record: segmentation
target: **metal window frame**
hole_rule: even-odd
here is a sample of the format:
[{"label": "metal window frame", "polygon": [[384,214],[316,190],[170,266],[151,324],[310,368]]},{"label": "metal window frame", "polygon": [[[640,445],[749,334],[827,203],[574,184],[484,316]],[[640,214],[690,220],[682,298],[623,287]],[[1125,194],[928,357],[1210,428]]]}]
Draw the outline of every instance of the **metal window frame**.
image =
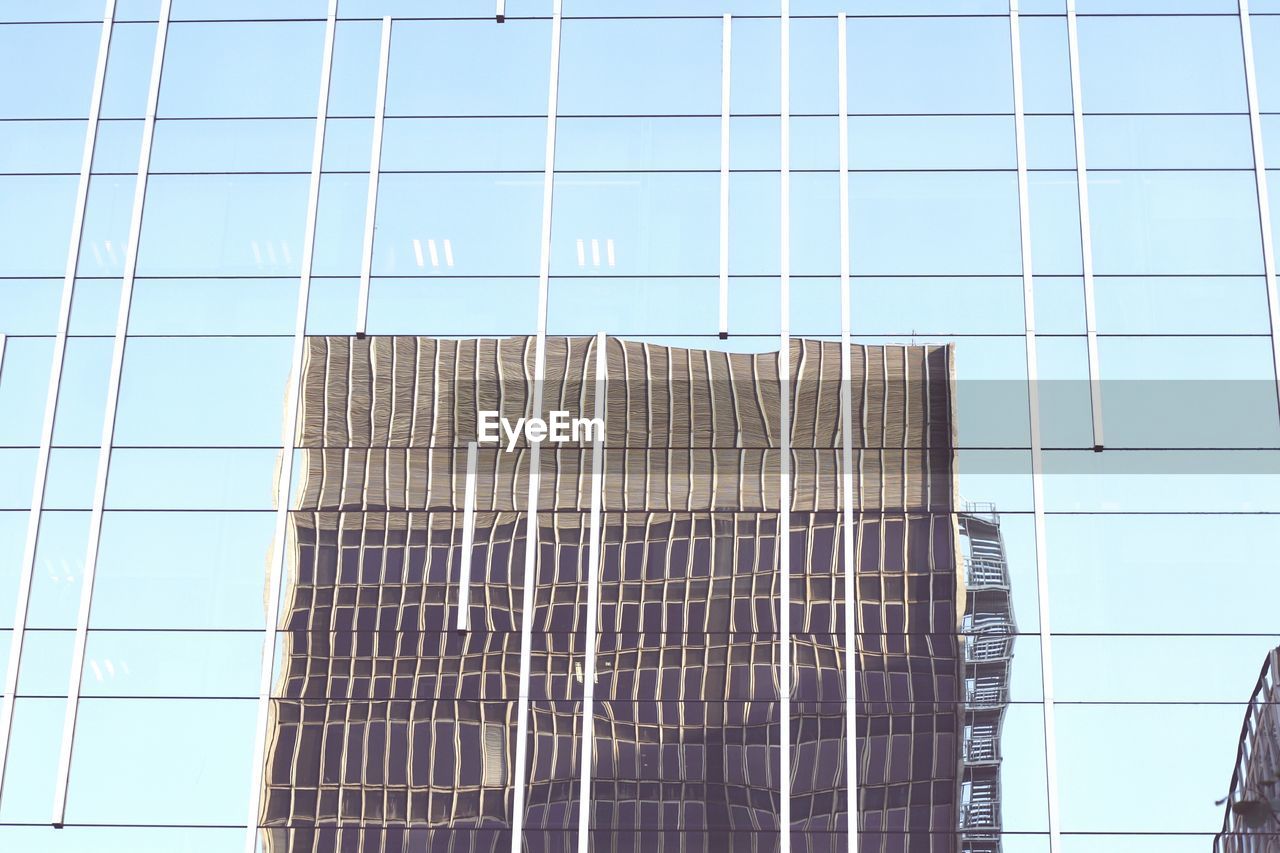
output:
[{"label": "metal window frame", "polygon": [[720,144],[719,231],[719,337],[727,340],[729,333],[729,235],[730,141],[731,60],[732,16],[725,13],[722,22]]},{"label": "metal window frame", "polygon": [[791,461],[791,401],[790,266],[790,26],[790,0],[781,0],[780,23],[780,286],[781,293],[779,365],[780,399],[779,566],[780,579],[779,624],[780,643],[779,664],[780,714],[779,726],[780,764],[779,788],[780,792],[780,853],[791,853],[791,793],[791,670],[792,644],[790,610],[791,561],[790,557]]},{"label": "metal window frame", "polygon": [[859,758],[856,739],[857,723],[856,708],[858,683],[856,554],[854,532],[857,523],[854,502],[854,468],[852,436],[851,279],[851,254],[850,247],[847,22],[846,13],[837,14],[838,134],[841,323],[840,396],[841,415],[843,521],[842,556],[844,563],[845,620],[846,783],[847,787],[847,851],[854,853],[858,851],[859,777]]},{"label": "metal window frame", "polygon": [[[597,429],[592,445],[591,466],[590,528],[588,544],[588,569],[585,631],[586,643],[583,654],[583,685],[581,734],[578,853],[590,853],[591,788],[594,740],[594,692],[596,669],[597,614],[599,605],[599,568],[601,564],[601,525],[604,467],[603,447],[605,430]],[[599,332],[595,341],[595,395],[594,416],[601,424],[605,423],[607,386],[607,339],[604,332]]]},{"label": "metal window frame", "polygon": [[478,442],[472,441],[467,445],[466,472],[464,492],[463,523],[459,570],[459,585],[457,605],[456,630],[462,632],[470,631],[470,603],[471,565],[474,546],[476,489]]},{"label": "metal window frame", "polygon": [[1278,405],[1280,405],[1280,298],[1277,291],[1277,272],[1264,148],[1264,139],[1260,116],[1261,112],[1257,89],[1257,79],[1249,0],[1238,0],[1246,88],[1247,92],[1255,177],[1263,255],[1274,371],[1278,393]]},{"label": "metal window frame", "polygon": [[1046,767],[1046,794],[1050,851],[1056,853],[1062,848],[1058,796],[1055,710],[1045,514],[1043,458],[1041,435],[1035,321],[1028,169],[1018,0],[1010,0],[1009,15],[1017,170],[1021,260],[1024,304],[1024,321],[1029,407],[1030,441],[1037,586],[1041,639],[1041,669]]},{"label": "metal window frame", "polygon": [[[40,524],[65,352],[94,152],[115,12],[115,0],[106,0],[91,95],[74,210],[45,406],[22,561],[19,570],[19,585],[3,694],[0,698],[0,792],[3,788],[24,641]],[[5,346],[4,338],[0,335],[0,360]]]},{"label": "metal window frame", "polygon": [[368,305],[369,301],[380,171],[392,25],[392,17],[384,16],[381,22],[380,46],[375,99],[370,165],[365,214],[356,326],[356,337],[364,338],[367,333]]},{"label": "metal window frame", "polygon": [[1104,446],[1101,387],[1095,301],[1094,274],[1088,182],[1076,7],[1076,0],[1067,0],[1068,43],[1072,97],[1074,145],[1076,163],[1085,309],[1087,352],[1092,422],[1093,450],[1101,452]]},{"label": "metal window frame", "polygon": [[[511,825],[511,853],[522,853],[527,760],[532,646],[532,623],[536,583],[538,518],[538,501],[540,486],[540,442],[530,445],[524,577],[521,611],[521,640],[515,752]],[[553,0],[546,136],[544,158],[542,215],[540,242],[538,311],[531,409],[531,417],[541,417],[543,388],[546,366],[546,345],[555,153],[562,12],[562,0]]]},{"label": "metal window frame", "polygon": [[302,375],[306,346],[306,325],[312,272],[321,175],[338,7],[338,0],[329,0],[325,33],[305,228],[304,232],[292,354],[292,374],[289,384],[283,426],[281,460],[276,479],[277,504],[272,552],[268,568],[266,608],[253,757],[250,774],[249,810],[244,848],[245,853],[254,853],[257,847],[264,774],[264,766],[278,630],[280,600],[287,549],[288,522],[302,385]]}]

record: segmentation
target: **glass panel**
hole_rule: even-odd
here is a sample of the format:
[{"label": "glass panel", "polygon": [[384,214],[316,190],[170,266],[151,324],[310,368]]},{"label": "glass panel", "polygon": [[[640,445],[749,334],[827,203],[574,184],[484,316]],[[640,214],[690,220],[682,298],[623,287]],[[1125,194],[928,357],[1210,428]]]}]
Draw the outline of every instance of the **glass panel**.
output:
[{"label": "glass panel", "polygon": [[105,505],[112,509],[186,509],[269,510],[274,508],[273,487],[278,451],[261,449],[139,449],[117,448],[113,453]]},{"label": "glass panel", "polygon": [[78,177],[74,176],[0,176],[0,276],[60,276],[65,272]]},{"label": "glass panel", "polygon": [[[0,79],[25,81],[24,85],[7,86],[0,96],[0,118],[85,118],[88,114],[102,24],[79,23],[55,25],[6,25],[0,28]],[[93,13],[81,19],[101,20],[101,3]]]},{"label": "glass panel", "polygon": [[285,338],[142,338],[129,341],[121,383],[115,439],[116,446],[156,446],[281,445],[281,424],[292,342]]},{"label": "glass panel", "polygon": [[1162,277],[1144,278],[1100,277],[1095,280],[1095,296],[1099,331],[1103,333],[1126,334],[1154,334],[1235,333],[1268,334],[1265,284],[1263,277],[1236,277]]},{"label": "glass panel", "polygon": [[945,113],[1012,113],[1012,71],[1007,18],[887,18],[854,19],[848,23],[848,64],[850,112],[860,114]]},{"label": "glass panel", "polygon": [[[557,121],[556,138],[556,168],[562,170],[718,170],[720,166],[720,120],[716,118],[664,118],[562,118]],[[537,151],[536,145],[526,144],[532,153]]]},{"label": "glass panel", "polygon": [[298,283],[287,279],[260,279],[244,278],[211,280],[179,279],[143,279],[135,281],[129,319],[129,334],[134,335],[190,335],[235,334],[244,335],[293,334],[296,319]]},{"label": "glass panel", "polygon": [[314,117],[317,104],[324,25],[321,21],[253,22],[224,23],[173,23],[168,27],[164,67],[158,112],[160,116],[198,118],[225,117]]},{"label": "glass panel", "polygon": [[567,115],[720,115],[721,20],[714,19],[647,21],[571,20],[563,23],[559,78],[558,112]]},{"label": "glass panel", "polygon": [[157,26],[151,23],[115,23],[112,29],[100,116],[105,119],[126,118],[142,118],[145,114],[154,57]]},{"label": "glass panel", "polygon": [[314,127],[314,119],[274,120],[172,120],[156,122],[150,167],[152,173],[177,172],[270,172],[282,171],[309,172],[311,167]]},{"label": "glass panel", "polygon": [[[1063,832],[1216,833],[1222,826],[1222,808],[1214,803],[1221,797],[1238,743],[1244,706],[1228,704],[1206,705],[1074,705],[1062,704],[1057,711],[1058,764],[1060,775],[1059,799]],[[1098,773],[1096,769],[1119,753],[1128,756],[1136,765],[1151,769],[1142,785],[1134,785],[1121,774]],[[1169,749],[1171,732],[1195,732],[1195,737],[1179,738],[1179,749]]]},{"label": "glass panel", "polygon": [[1082,16],[1078,22],[1081,84],[1084,109],[1089,113],[1220,112],[1247,112],[1239,23],[1235,17],[1159,16],[1128,17],[1108,16]]},{"label": "glass panel", "polygon": [[83,696],[188,698],[195,697],[252,697],[257,695],[263,638],[259,632],[209,631],[97,631],[88,633],[81,690]]},{"label": "glass panel", "polygon": [[309,178],[305,175],[276,175],[170,176],[154,175],[148,181],[138,265],[139,275],[298,275]]},{"label": "glass panel", "polygon": [[[909,274],[986,276],[1021,273],[1016,178],[1012,173],[950,172],[923,173],[887,172],[850,175],[850,238],[854,273],[880,276]],[[917,250],[922,244],[932,247],[928,253]]]},{"label": "glass panel", "polygon": [[1246,116],[1188,116],[1166,115],[1124,116],[1097,115],[1087,117],[1084,128],[1089,169],[1177,169],[1192,168],[1215,169],[1253,169],[1253,154],[1249,122]]},{"label": "glass panel", "polygon": [[47,173],[78,172],[83,152],[85,123],[77,121],[0,121],[0,173]]},{"label": "glass panel", "polygon": [[[0,279],[0,333],[8,335],[53,335],[56,330],[63,281],[51,278],[42,280],[20,279]],[[18,342],[14,339],[8,339],[6,349]],[[5,408],[11,414],[16,410]]]},{"label": "glass panel", "polygon": [[[473,118],[423,119],[385,119],[381,156],[381,172],[420,170],[497,171],[543,171],[545,159],[546,120],[542,118]],[[572,129],[579,123],[561,118],[557,131],[557,154],[562,157],[573,145]],[[367,171],[370,145],[365,141],[362,151]],[[329,163],[326,154],[326,168],[340,168]]]},{"label": "glass panel", "polygon": [[[273,512],[180,512],[158,513],[108,511],[104,515],[90,624],[95,628],[246,629],[261,628],[264,619],[263,588],[265,567],[270,555],[274,528]],[[171,558],[176,552],[185,555],[181,561]]]},{"label": "glass panel", "polygon": [[[371,334],[409,334],[470,335],[483,336],[531,333],[535,331],[538,290],[537,280],[530,278],[489,279],[381,279],[373,280],[370,290],[368,327]],[[573,316],[587,307],[574,305]]]},{"label": "glass panel", "polygon": [[930,169],[1011,169],[1016,167],[1013,120],[1005,116],[878,116],[851,118],[849,132],[849,163],[852,170]]},{"label": "glass panel", "polygon": [[465,174],[394,174],[380,177],[373,268],[376,275],[427,275],[432,274],[505,275],[536,274],[538,267],[543,178],[539,175]]},{"label": "glass panel", "polygon": [[1262,272],[1255,178],[1250,172],[1177,171],[1153,172],[1115,172],[1090,174],[1089,185],[1092,241],[1096,273],[1115,275],[1175,274],[1258,274]]},{"label": "glass panel", "polygon": [[6,415],[0,419],[0,445],[38,447],[40,440],[47,397],[54,341],[50,338],[16,338],[6,340],[3,358],[3,369],[0,373],[0,408]]},{"label": "glass panel", "polygon": [[[549,21],[511,20],[499,27],[490,20],[476,21],[398,21],[393,27],[387,88],[386,114],[391,116],[506,115],[546,115],[551,42]],[[565,23],[561,59],[560,112],[574,112],[569,107],[572,98],[565,84],[573,76],[570,70],[573,61],[571,24]]]},{"label": "glass panel", "polygon": [[615,173],[605,175],[557,176],[555,190],[556,213],[553,220],[551,273],[559,275],[714,275],[718,269],[719,176],[714,174]]},{"label": "glass panel", "polygon": [[[1268,544],[1280,529],[1280,519],[1268,515],[1049,515],[1046,536],[1054,630],[1085,634],[1267,633],[1275,630],[1270,602],[1280,591],[1280,579],[1267,563]],[[1244,698],[1254,679],[1237,682],[1235,698]],[[1261,661],[1249,658],[1248,665],[1256,667]],[[1170,655],[1170,665],[1181,656]]]},{"label": "glass panel", "polygon": [[83,697],[79,705],[75,761],[70,772],[67,821],[81,823],[149,823],[158,812],[176,823],[195,825],[228,825],[243,819],[248,807],[248,789],[244,780],[252,778],[251,758],[257,705],[255,700],[179,699],[112,699]]}]

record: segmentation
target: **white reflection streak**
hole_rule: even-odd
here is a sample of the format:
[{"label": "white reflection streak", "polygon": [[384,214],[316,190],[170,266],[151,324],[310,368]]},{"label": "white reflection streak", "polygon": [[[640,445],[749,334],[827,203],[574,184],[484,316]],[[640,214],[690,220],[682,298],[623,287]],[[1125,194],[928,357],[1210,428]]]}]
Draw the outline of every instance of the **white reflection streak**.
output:
[{"label": "white reflection streak", "polygon": [[598,239],[593,238],[591,241],[591,246],[592,266],[598,268],[600,265],[600,248]]},{"label": "white reflection streak", "polygon": [[139,249],[140,235],[160,86],[160,77],[165,51],[171,0],[162,0],[156,31],[144,121],[120,291],[119,303],[96,474],[94,495],[89,520],[86,554],[82,570],[82,583],[71,664],[51,823],[60,828],[64,823],[70,766],[72,760],[82,678],[84,669],[88,624],[100,543],[109,465],[114,436],[127,334]]},{"label": "white reflection streak", "polygon": [[412,241],[412,246],[417,267],[422,268],[424,267],[424,258],[420,239],[414,238]]},{"label": "white reflection streak", "polygon": [[292,353],[291,374],[282,429],[282,447],[275,488],[277,505],[272,550],[266,581],[265,631],[261,659],[257,715],[250,778],[249,804],[244,847],[245,853],[256,853],[264,780],[263,776],[278,625],[282,580],[287,552],[286,542],[301,389],[300,384],[305,352],[307,311],[313,264],[320,178],[327,116],[338,0],[329,0],[318,100],[306,220],[304,231]]},{"label": "white reflection streak", "polygon": [[585,268],[585,256],[584,241],[581,237],[576,240],[576,250],[578,266],[581,268]]},{"label": "white reflection streak", "polygon": [[[530,678],[532,655],[532,620],[536,579],[538,536],[537,508],[540,483],[540,442],[534,442],[529,452],[528,500],[521,614],[521,641],[511,822],[511,853],[523,853],[523,844]],[[547,110],[547,134],[545,143],[540,243],[538,310],[531,409],[533,417],[541,417],[543,386],[546,369],[546,337],[550,263],[553,188],[562,10],[562,0],[554,0],[551,30],[551,48]]]},{"label": "white reflection streak", "polygon": [[391,16],[382,17],[380,48],[374,110],[374,120],[365,216],[356,329],[358,338],[366,334],[373,248],[374,243],[382,145],[392,24]]},{"label": "white reflection streak", "polygon": [[1277,291],[1277,274],[1267,172],[1264,151],[1264,138],[1258,97],[1251,15],[1248,0],[1239,0],[1238,6],[1239,12],[1254,161],[1254,168],[1269,315],[1269,327],[1273,358],[1273,368],[1277,383],[1280,383],[1280,298]]},{"label": "white reflection streak", "polygon": [[1051,628],[1050,619],[1042,453],[1035,318],[1029,190],[1018,0],[1011,0],[1009,12],[1016,146],[1021,258],[1023,286],[1026,360],[1029,412],[1029,430],[1032,470],[1032,498],[1034,523],[1038,596],[1041,636],[1041,668],[1046,768],[1046,794],[1050,852],[1059,853],[1061,842],[1058,796]]},{"label": "white reflection streak", "polygon": [[446,266],[452,268],[454,265],[454,258],[450,239],[446,238],[443,242],[443,246],[445,258]]},{"label": "white reflection streak", "polygon": [[609,238],[606,242],[607,265],[612,268],[616,266],[615,250],[613,238]]},{"label": "white reflection streak", "polygon": [[430,261],[432,268],[439,268],[439,257],[435,240],[433,239],[429,239],[427,244]]}]

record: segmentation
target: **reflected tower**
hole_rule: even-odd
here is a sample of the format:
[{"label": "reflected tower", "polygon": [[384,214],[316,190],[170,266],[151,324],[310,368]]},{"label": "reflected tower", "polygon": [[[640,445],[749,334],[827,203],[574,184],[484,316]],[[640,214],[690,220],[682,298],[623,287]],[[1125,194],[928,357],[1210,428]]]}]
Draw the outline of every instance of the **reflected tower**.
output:
[{"label": "reflected tower", "polygon": [[[607,383],[598,565],[590,565],[591,445],[542,443],[536,519],[528,519],[531,449],[526,439],[481,445],[468,465],[480,411],[495,411],[512,423],[532,411],[535,338],[444,340],[416,337],[310,338],[302,381],[300,447],[303,473],[291,517],[290,577],[285,589],[261,820],[269,851],[510,850],[515,788],[522,789],[525,850],[575,851],[580,797],[585,655],[594,655],[589,808],[595,851],[777,851],[781,835],[780,725],[790,727],[790,847],[814,853],[847,849],[849,779],[845,762],[851,688],[856,685],[860,851],[999,851],[999,760],[1014,627],[999,519],[993,507],[961,504],[956,491],[953,347],[856,345],[851,352],[854,494],[843,497],[839,344],[793,340],[791,383],[779,382],[777,353],[729,353],[602,338],[547,338],[542,411],[593,412],[597,347],[604,340]],[[790,549],[792,689],[785,702],[779,690],[779,567],[782,548]],[[845,656],[844,537],[854,538],[858,669],[851,685]],[[791,393],[789,527],[781,529],[781,394]],[[522,637],[526,565],[533,570],[532,634]],[[590,577],[596,578],[597,635],[586,636]],[[520,737],[528,750],[522,779],[516,758]],[[520,697],[521,667],[528,669],[528,695]]]}]

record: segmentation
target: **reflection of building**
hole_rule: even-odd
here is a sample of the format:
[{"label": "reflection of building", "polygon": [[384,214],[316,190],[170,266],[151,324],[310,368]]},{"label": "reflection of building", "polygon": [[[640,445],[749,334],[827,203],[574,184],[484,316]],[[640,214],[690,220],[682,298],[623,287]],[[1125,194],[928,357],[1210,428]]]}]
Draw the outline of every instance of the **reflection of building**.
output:
[{"label": "reflection of building", "polygon": [[[793,341],[790,528],[793,685],[787,722],[778,685],[780,390],[777,355],[689,350],[607,339],[608,378],[591,790],[594,851],[777,850],[779,831],[779,725],[791,726],[791,836],[795,850],[838,850],[847,832],[844,535],[855,537],[859,635],[857,692],[861,850],[984,851],[998,848],[998,735],[1005,702],[1012,624],[1002,544],[995,514],[964,512],[955,499],[952,350],[933,346],[854,347],[852,355],[856,527],[847,531],[841,504],[840,350],[835,343]],[[513,798],[530,453],[484,446],[477,458],[467,631],[455,630],[461,576],[466,455],[480,409],[527,415],[534,351],[533,339],[465,340],[312,338],[303,376],[301,446],[305,472],[292,522],[294,562],[283,605],[282,654],[264,782],[263,822],[271,850],[507,850]],[[576,850],[590,518],[590,447],[544,444],[541,450],[524,819],[527,850]],[[548,338],[543,410],[593,411],[596,338]]]},{"label": "reflection of building", "polygon": [[1280,850],[1280,647],[1268,654],[1246,712],[1221,833],[1215,839],[1214,853],[1275,853]]}]

